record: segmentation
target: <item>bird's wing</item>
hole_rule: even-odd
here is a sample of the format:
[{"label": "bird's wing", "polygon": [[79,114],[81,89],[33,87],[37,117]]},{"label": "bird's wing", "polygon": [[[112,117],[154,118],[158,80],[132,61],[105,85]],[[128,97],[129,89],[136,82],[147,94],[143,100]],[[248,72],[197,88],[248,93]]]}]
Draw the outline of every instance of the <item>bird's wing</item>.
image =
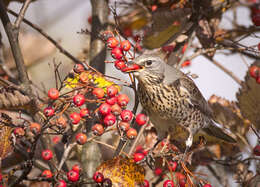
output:
[{"label": "bird's wing", "polygon": [[191,79],[185,75],[171,83],[171,86],[174,86],[179,91],[180,95],[186,96],[186,100],[192,105],[195,107],[196,107],[203,113],[208,116],[212,117],[212,113],[213,113],[207,102],[203,96],[200,91],[195,84],[192,79]]}]

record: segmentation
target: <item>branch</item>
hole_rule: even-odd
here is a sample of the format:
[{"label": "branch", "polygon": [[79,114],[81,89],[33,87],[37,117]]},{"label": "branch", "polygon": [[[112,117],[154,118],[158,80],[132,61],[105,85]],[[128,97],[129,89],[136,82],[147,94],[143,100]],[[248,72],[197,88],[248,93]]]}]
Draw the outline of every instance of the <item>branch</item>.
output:
[{"label": "branch", "polygon": [[25,89],[30,89],[29,87],[30,83],[25,66],[24,61],[19,44],[18,43],[18,33],[14,33],[14,28],[10,21],[10,20],[6,12],[6,10],[3,1],[1,0],[0,3],[0,17],[4,27],[6,33],[9,41],[16,65],[18,71],[19,77],[19,78],[25,87]]},{"label": "branch", "polygon": [[23,18],[24,18],[25,13],[27,9],[28,8],[31,1],[32,0],[26,0],[23,4],[23,5],[19,13],[19,15],[16,20],[14,24],[14,27],[19,30],[20,26],[21,23]]}]

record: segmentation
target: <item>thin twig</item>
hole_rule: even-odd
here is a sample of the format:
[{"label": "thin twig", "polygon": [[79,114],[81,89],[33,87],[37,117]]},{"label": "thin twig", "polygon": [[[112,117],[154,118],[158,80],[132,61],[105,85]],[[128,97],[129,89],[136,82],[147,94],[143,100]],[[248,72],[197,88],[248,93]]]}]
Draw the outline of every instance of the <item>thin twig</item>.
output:
[{"label": "thin twig", "polygon": [[63,155],[58,167],[58,171],[60,171],[64,163],[67,159],[71,150],[77,143],[75,142],[73,143],[68,145],[65,150],[64,149]]},{"label": "thin twig", "polygon": [[14,24],[14,27],[19,30],[21,22],[22,22],[22,20],[24,17],[26,11],[29,6],[29,5],[32,0],[26,0],[23,4],[23,5],[19,13],[19,15],[16,20]]}]

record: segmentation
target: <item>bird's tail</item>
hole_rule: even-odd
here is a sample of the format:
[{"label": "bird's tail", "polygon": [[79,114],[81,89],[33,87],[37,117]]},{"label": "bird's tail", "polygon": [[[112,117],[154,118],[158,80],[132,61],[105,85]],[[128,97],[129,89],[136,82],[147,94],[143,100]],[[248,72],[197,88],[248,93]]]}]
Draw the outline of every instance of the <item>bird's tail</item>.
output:
[{"label": "bird's tail", "polygon": [[234,138],[230,136],[231,132],[227,129],[223,127],[219,127],[222,126],[216,123],[217,122],[212,121],[212,123],[207,127],[203,129],[206,133],[210,135],[218,138],[231,143],[235,143],[237,142]]}]

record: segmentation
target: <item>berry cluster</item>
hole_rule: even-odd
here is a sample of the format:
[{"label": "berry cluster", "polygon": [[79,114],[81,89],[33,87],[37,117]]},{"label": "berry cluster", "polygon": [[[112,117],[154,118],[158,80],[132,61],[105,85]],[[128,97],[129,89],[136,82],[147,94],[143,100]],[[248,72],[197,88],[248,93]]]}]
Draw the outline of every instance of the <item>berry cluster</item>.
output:
[{"label": "berry cluster", "polygon": [[252,66],[251,66],[249,71],[251,76],[251,77],[255,78],[257,83],[260,84],[260,67],[254,65]]}]

